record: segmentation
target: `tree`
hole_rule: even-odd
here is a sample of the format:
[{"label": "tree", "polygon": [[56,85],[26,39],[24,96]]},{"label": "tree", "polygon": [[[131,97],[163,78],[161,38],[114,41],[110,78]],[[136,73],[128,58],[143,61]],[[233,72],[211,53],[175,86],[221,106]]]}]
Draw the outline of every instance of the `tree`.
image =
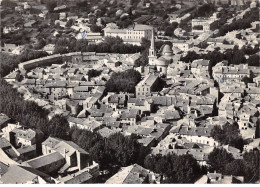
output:
[{"label": "tree", "polygon": [[236,159],[238,160],[234,160],[226,165],[224,171],[223,175],[224,174],[228,175],[241,176],[245,176],[246,174],[247,169],[245,164],[246,164],[244,160],[240,159]]},{"label": "tree", "polygon": [[46,45],[45,39],[44,41],[41,37],[38,41],[37,45],[35,47],[36,50],[41,49]]},{"label": "tree", "polygon": [[50,13],[51,12],[52,12],[57,5],[57,2],[52,0],[50,0],[46,3],[46,7]]},{"label": "tree", "polygon": [[8,8],[13,8],[18,5],[14,2],[9,0],[3,0],[1,3],[1,5],[4,7],[2,8],[10,7]]},{"label": "tree", "polygon": [[166,27],[165,32],[165,36],[170,36],[170,37],[174,36],[174,30],[178,27],[178,23],[177,22],[173,22],[170,26]]},{"label": "tree", "polygon": [[185,57],[181,57],[181,59],[179,60],[186,62],[184,63],[188,63],[200,58],[200,57],[196,52],[192,51],[188,51],[187,55]]},{"label": "tree", "polygon": [[256,149],[248,152],[245,152],[243,155],[243,160],[245,161],[245,165],[246,165],[248,169],[245,171],[247,175],[245,176],[245,180],[252,183],[256,181],[260,180],[260,170],[259,172],[260,164],[260,151]]},{"label": "tree", "polygon": [[242,80],[246,85],[249,83],[253,83],[253,79],[248,77],[243,77]]},{"label": "tree", "polygon": [[91,78],[96,77],[100,75],[102,71],[94,70],[96,69],[92,69],[88,71],[88,75],[90,79]]},{"label": "tree", "polygon": [[69,135],[67,130],[63,130],[65,129],[69,129],[69,125],[67,119],[61,116],[57,116],[57,115],[53,117],[50,121],[48,127],[48,131],[50,136],[60,138],[66,140],[70,140]]},{"label": "tree", "polygon": [[243,150],[243,140],[240,133],[238,126],[236,124],[232,124],[226,123],[221,129],[221,127],[217,125],[213,127],[210,134],[214,139],[226,145],[234,146],[235,147],[241,150]]},{"label": "tree", "polygon": [[260,62],[259,55],[255,54],[251,56],[247,59],[247,62],[249,66],[255,66],[259,67],[260,66]]},{"label": "tree", "polygon": [[101,32],[102,30],[102,28],[101,27],[96,25],[97,24],[92,24],[90,28],[91,31],[94,32]]},{"label": "tree", "polygon": [[202,172],[202,171],[196,160],[190,155],[182,155],[178,156],[175,154],[170,154],[163,156],[159,154],[157,155],[147,155],[144,161],[144,166],[150,170],[160,174],[165,177],[164,181],[161,182],[166,183],[192,183],[197,180],[197,178],[201,176]]},{"label": "tree", "polygon": [[106,83],[106,85],[105,85],[108,92],[125,92],[134,93],[135,91],[135,87],[137,84],[141,79],[141,75],[139,72],[132,69],[121,72],[117,72],[119,73],[114,72],[111,77]]},{"label": "tree", "polygon": [[73,20],[71,19],[70,18],[66,24],[66,27],[71,27],[73,24]]},{"label": "tree", "polygon": [[234,160],[233,156],[224,149],[223,148],[219,149],[220,148],[214,148],[214,149],[208,156],[208,162],[210,166],[210,170],[212,171],[216,171],[221,173],[223,172],[226,165]]}]

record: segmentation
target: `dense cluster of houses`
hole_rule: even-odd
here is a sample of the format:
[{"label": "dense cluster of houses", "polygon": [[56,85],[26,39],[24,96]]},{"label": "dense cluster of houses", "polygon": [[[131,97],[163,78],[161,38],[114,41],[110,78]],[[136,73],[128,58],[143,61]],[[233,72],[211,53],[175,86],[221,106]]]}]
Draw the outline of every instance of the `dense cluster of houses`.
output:
[{"label": "dense cluster of houses", "polygon": [[[166,40],[173,45],[163,44],[160,49],[156,49],[155,40],[155,29],[149,25],[137,24],[121,30],[115,23],[108,23],[104,29],[104,36],[120,37],[126,43],[141,45],[142,37],[151,41],[148,57],[149,63],[144,67],[134,67],[134,62],[140,57],[141,53],[129,54],[101,53],[91,52],[76,52],[61,55],[57,54],[53,55],[55,44],[48,44],[43,49],[51,55],[18,64],[18,68],[3,78],[15,87],[22,95],[25,100],[33,101],[45,109],[50,111],[48,118],[50,119],[57,114],[63,115],[67,118],[70,128],[75,127],[99,133],[103,138],[107,138],[116,133],[121,133],[125,136],[135,135],[139,143],[152,150],[151,154],[155,155],[159,154],[164,155],[174,153],[178,155],[191,154],[201,166],[208,166],[208,156],[215,147],[222,148],[233,155],[234,159],[241,159],[244,152],[254,149],[260,150],[260,67],[253,67],[246,64],[230,65],[225,61],[219,62],[213,67],[209,60],[199,59],[184,63],[181,59],[191,50],[199,54],[205,54],[216,49],[223,52],[237,45],[240,49],[244,46],[255,47],[259,42],[259,33],[253,32],[260,22],[252,23],[250,29],[229,32],[225,36],[213,38],[214,32],[211,28],[212,24],[217,20],[220,9],[209,18],[191,19],[192,33],[198,35],[198,39],[191,37],[187,40]],[[4,114],[0,114],[0,182],[5,183],[92,183],[99,174],[99,165],[93,161],[90,154],[72,142],[50,137],[44,141],[41,132],[22,126]],[[105,183],[160,183],[160,176],[136,164],[122,168]],[[69,20],[74,20],[71,28],[75,31],[73,35],[78,39],[82,39],[82,32],[86,33],[85,39],[96,44],[103,41],[100,33],[92,33],[90,28],[89,19],[70,15],[62,11],[68,8],[64,5],[56,7],[53,11],[59,11],[59,19],[54,22],[65,28]],[[107,91],[105,85],[114,72],[120,72],[133,69],[141,73],[142,79],[136,86],[134,93],[121,92],[117,93]],[[249,140],[243,151],[229,145],[224,145],[212,137],[211,130],[217,125],[223,126],[225,124],[237,124],[243,139]],[[200,178],[196,183],[228,183],[243,182],[243,177],[222,175],[221,173],[209,173]],[[15,54],[20,54],[25,47],[5,43],[3,50]],[[188,13],[181,16],[174,14],[169,14],[169,22],[179,22],[192,16]],[[252,3],[250,8],[240,11],[234,19],[240,19],[255,6]],[[180,27],[174,31],[175,36],[183,37],[185,32]],[[16,12],[22,9],[29,9],[30,5],[25,3],[15,8]],[[4,27],[4,34],[20,29],[13,27]],[[206,48],[198,47],[201,42],[208,44]],[[30,27],[35,23],[29,22],[24,27]],[[232,1],[233,4],[240,4],[242,1]],[[45,10],[40,15],[45,17]],[[231,25],[232,20],[225,23]],[[21,175],[25,178],[14,177]],[[241,34],[240,39],[235,36]]]}]

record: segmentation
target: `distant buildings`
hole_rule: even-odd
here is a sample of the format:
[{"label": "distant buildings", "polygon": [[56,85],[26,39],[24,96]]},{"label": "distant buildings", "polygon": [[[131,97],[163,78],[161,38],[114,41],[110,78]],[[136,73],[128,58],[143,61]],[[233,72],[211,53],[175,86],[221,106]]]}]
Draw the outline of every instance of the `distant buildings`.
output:
[{"label": "distant buildings", "polygon": [[195,182],[195,184],[230,184],[243,183],[244,181],[244,177],[242,176],[223,175],[220,173],[216,173],[216,172],[214,173],[208,173],[207,175],[203,175],[200,179]]},{"label": "distant buildings", "polygon": [[197,33],[209,32],[211,29],[211,25],[213,22],[211,19],[199,18],[195,19],[192,19],[192,32]]}]

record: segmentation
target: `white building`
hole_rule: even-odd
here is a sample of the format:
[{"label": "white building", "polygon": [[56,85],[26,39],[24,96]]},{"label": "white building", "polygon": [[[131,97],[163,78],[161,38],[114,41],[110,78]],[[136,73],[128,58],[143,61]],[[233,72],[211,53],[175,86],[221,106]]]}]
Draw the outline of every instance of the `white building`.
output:
[{"label": "white building", "polygon": [[104,33],[105,37],[119,37],[125,42],[123,43],[127,43],[135,45],[141,45],[142,38],[145,38],[149,40],[151,38],[153,27],[147,25],[135,24],[125,29],[120,29],[114,24],[108,24],[106,28],[104,29]]},{"label": "white building", "polygon": [[187,51],[191,48],[193,47],[192,43],[182,40],[177,40],[172,42],[173,47],[175,47],[181,50],[182,51]]},{"label": "white building", "polygon": [[210,27],[213,22],[213,20],[211,19],[200,18],[196,19],[192,19],[192,32],[198,32],[200,33],[204,32],[208,32],[210,31]]}]

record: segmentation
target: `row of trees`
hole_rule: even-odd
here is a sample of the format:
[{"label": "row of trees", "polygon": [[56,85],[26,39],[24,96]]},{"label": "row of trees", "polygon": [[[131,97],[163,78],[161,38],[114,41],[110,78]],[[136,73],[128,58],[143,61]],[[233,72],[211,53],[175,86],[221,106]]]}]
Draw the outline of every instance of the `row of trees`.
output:
[{"label": "row of trees", "polygon": [[32,128],[41,130],[45,135],[53,136],[64,139],[69,139],[68,133],[65,130],[70,128],[66,119],[60,116],[56,116],[49,121],[47,117],[49,112],[45,110],[38,106],[35,102],[29,101],[25,101],[17,91],[16,89],[12,88],[12,86],[6,83],[7,82],[0,77],[0,112],[5,114],[11,118],[25,126]]},{"label": "row of trees", "polygon": [[24,30],[22,31],[17,31],[14,33],[12,33],[2,34],[1,39],[3,44],[4,43],[20,45],[24,45],[29,43],[30,41],[30,39],[28,31]]},{"label": "row of trees", "polygon": [[[219,62],[224,61],[222,60],[227,60],[229,64],[233,64],[237,65],[246,63],[251,66],[260,66],[259,57],[257,53],[260,46],[256,45],[255,48],[249,47],[244,47],[240,49],[236,45],[233,49],[229,49],[225,51],[227,52],[222,53],[217,49],[213,51],[206,54],[197,54],[197,53],[193,51],[189,51],[187,55],[182,57],[181,58],[180,60],[185,62],[188,63],[194,61],[192,60],[201,59],[206,59],[211,61],[212,62],[212,66],[214,66]],[[245,57],[245,55],[251,55],[247,60]]]},{"label": "row of trees", "polygon": [[245,152],[242,159],[234,159],[234,158],[231,153],[229,153],[224,149],[215,148],[209,155],[208,157],[210,168],[208,169],[212,172],[216,171],[221,173],[225,175],[242,176],[244,176],[244,182],[247,183],[252,183],[259,180],[260,178],[260,151],[256,149],[248,152]]},{"label": "row of trees", "polygon": [[258,8],[254,8],[245,14],[243,19],[240,19],[235,21],[230,24],[226,24],[220,27],[218,36],[224,36],[225,34],[234,30],[239,30],[246,29],[251,27],[251,23],[259,20],[259,13]]},{"label": "row of trees", "polygon": [[135,91],[135,87],[140,80],[141,80],[141,75],[139,72],[132,69],[121,72],[114,72],[111,77],[106,83],[106,85],[105,85],[108,92],[123,92],[134,93]]},{"label": "row of trees", "polygon": [[0,77],[4,77],[16,68],[17,68],[19,63],[22,62],[29,60],[30,60],[46,56],[49,55],[45,52],[41,51],[35,51],[27,49],[20,55],[10,55],[5,53],[1,53],[1,60],[2,60],[0,64]]},{"label": "row of trees", "polygon": [[70,39],[62,38],[56,41],[54,53],[58,53],[62,54],[70,52],[80,51],[83,52],[88,52],[109,53],[119,53],[124,54],[141,52],[143,50],[142,47],[134,45],[128,44],[124,44],[122,39],[118,37],[114,38],[115,37],[106,37],[104,41],[104,42],[97,44],[88,44],[87,40],[82,40]]}]

